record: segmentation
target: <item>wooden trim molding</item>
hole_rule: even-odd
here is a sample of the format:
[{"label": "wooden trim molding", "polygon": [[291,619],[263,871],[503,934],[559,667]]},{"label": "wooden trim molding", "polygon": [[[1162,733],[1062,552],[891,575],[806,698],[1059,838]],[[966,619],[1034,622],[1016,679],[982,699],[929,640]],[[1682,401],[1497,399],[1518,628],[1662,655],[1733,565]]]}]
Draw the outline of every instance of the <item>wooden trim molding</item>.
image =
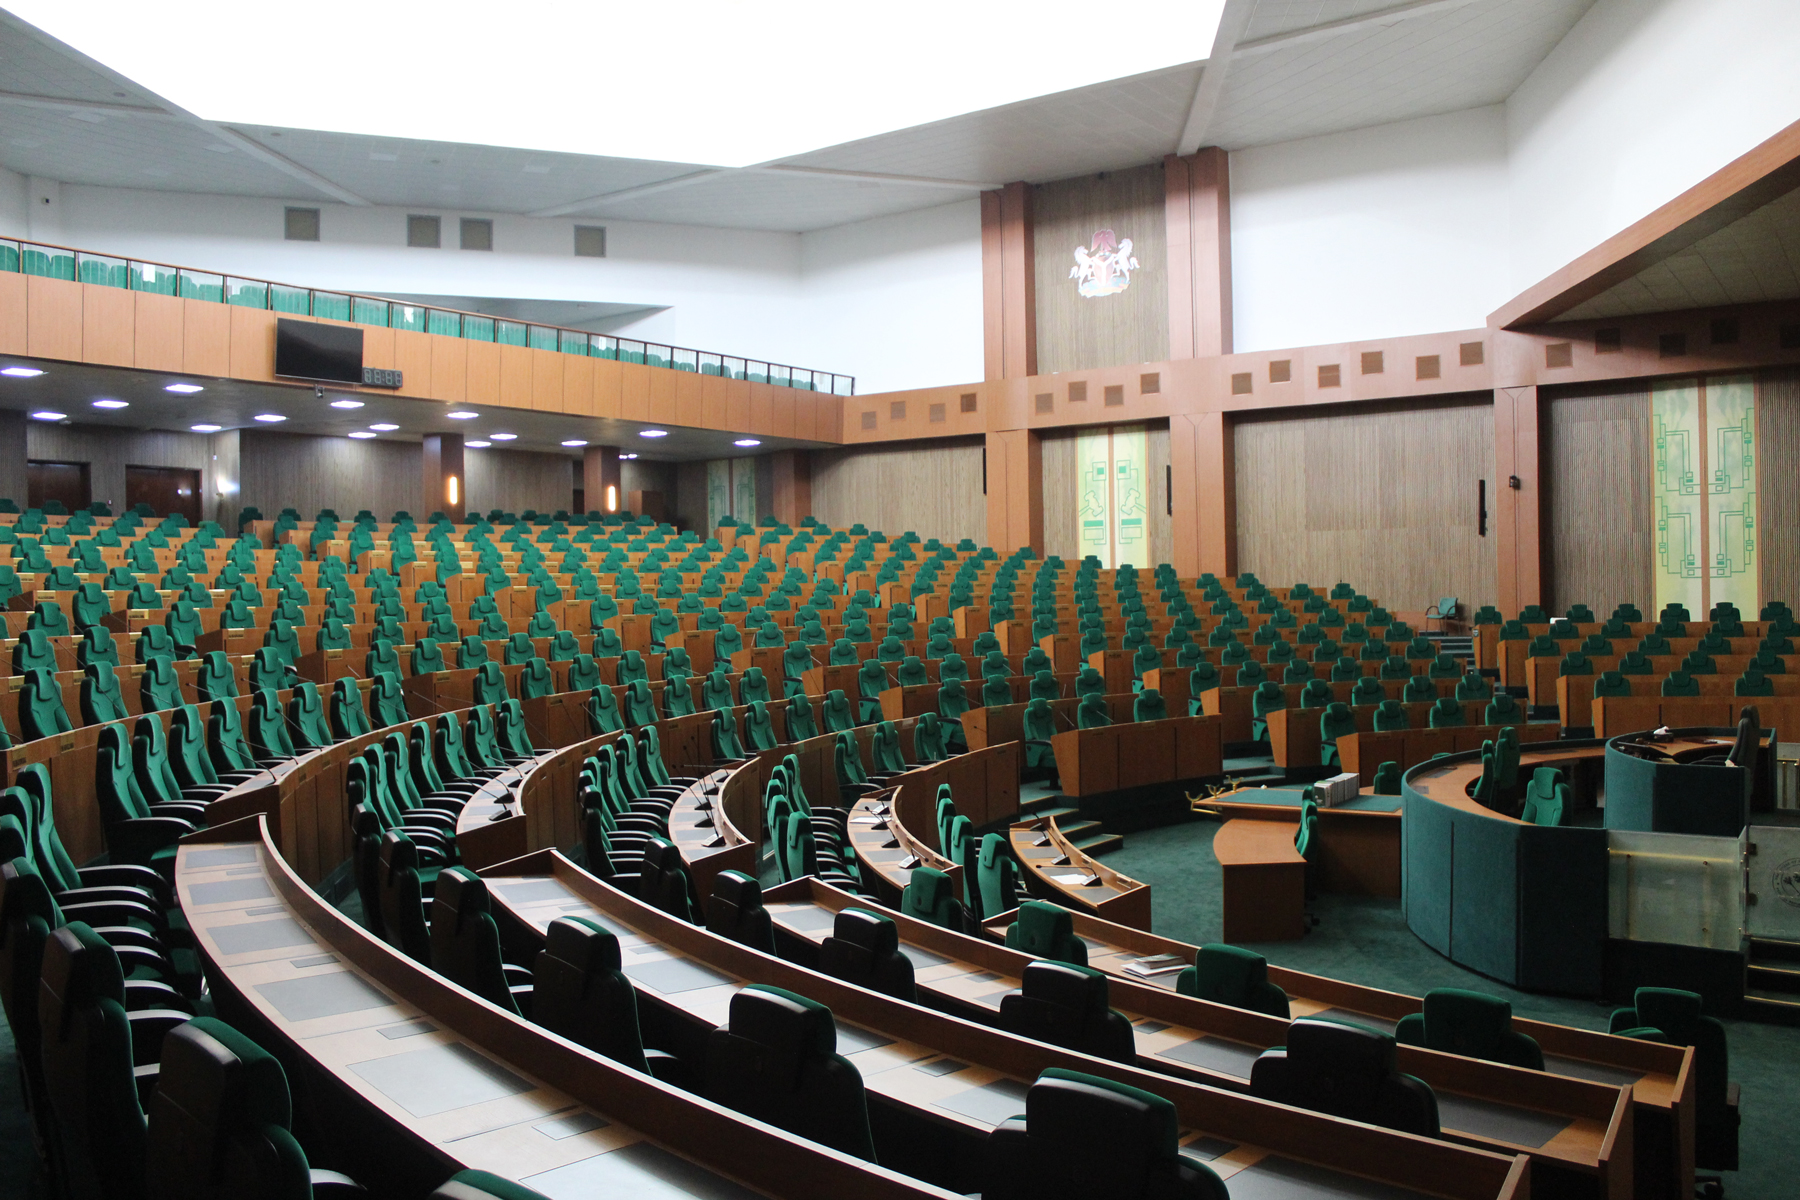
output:
[{"label": "wooden trim molding", "polygon": [[1169,351],[1170,359],[1199,358],[1231,353],[1233,347],[1229,165],[1228,153],[1217,147],[1204,147],[1194,155],[1165,157],[1165,213],[1167,228]]},{"label": "wooden trim molding", "polygon": [[1029,184],[1014,182],[1000,190],[981,193],[983,274],[984,372],[987,381],[1033,376],[1037,369],[1033,193]]}]

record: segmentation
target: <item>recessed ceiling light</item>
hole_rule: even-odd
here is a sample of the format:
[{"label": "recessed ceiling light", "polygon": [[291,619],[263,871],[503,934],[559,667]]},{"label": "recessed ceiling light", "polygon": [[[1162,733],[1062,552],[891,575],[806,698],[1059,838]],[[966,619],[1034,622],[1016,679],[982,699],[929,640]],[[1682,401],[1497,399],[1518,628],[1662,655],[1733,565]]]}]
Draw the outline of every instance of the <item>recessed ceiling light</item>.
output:
[{"label": "recessed ceiling light", "polygon": [[623,453],[618,456],[621,461],[635,460],[639,457],[637,453]]},{"label": "recessed ceiling light", "polygon": [[345,398],[342,398],[331,401],[330,406],[339,409],[358,409],[364,406],[364,402],[357,400]]},{"label": "recessed ceiling light", "polygon": [[285,421],[287,419],[284,414],[268,413],[256,414],[254,418],[256,421],[268,423],[277,423]]},{"label": "recessed ceiling light", "polygon": [[63,413],[45,410],[46,411],[37,411],[30,414],[31,418],[46,421],[59,421],[66,420],[67,416]]},{"label": "recessed ceiling light", "polygon": [[18,378],[28,378],[42,375],[45,371],[36,368],[21,366],[10,366],[0,369],[0,375]]},{"label": "recessed ceiling light", "polygon": [[489,435],[492,440],[497,441],[505,441],[516,440],[517,434],[505,432],[497,432]]},{"label": "recessed ceiling light", "polygon": [[491,442],[484,440],[472,440],[464,442],[465,448],[485,449],[491,447]]},{"label": "recessed ceiling light", "polygon": [[129,407],[128,402],[109,398],[102,398],[92,402],[93,407],[110,410],[123,409]]},{"label": "recessed ceiling light", "polygon": [[348,434],[349,438],[360,439],[372,439],[377,435],[372,432],[366,431],[353,431]]},{"label": "recessed ceiling light", "polygon": [[180,394],[192,394],[201,392],[205,390],[203,386],[190,383],[173,383],[165,386],[165,391]]},{"label": "recessed ceiling light", "polygon": [[216,424],[205,423],[194,425],[190,427],[192,431],[202,433],[215,433],[221,431],[222,426]]},{"label": "recessed ceiling light", "polygon": [[395,431],[399,428],[398,425],[390,423],[371,423],[370,429],[380,432],[390,432]]},{"label": "recessed ceiling light", "polygon": [[560,444],[565,447],[583,447],[588,445],[588,441],[584,439],[565,439]]},{"label": "recessed ceiling light", "polygon": [[668,435],[668,431],[661,429],[647,429],[639,432],[639,436],[646,438],[661,438]]},{"label": "recessed ceiling light", "polygon": [[749,448],[761,445],[761,440],[753,438],[743,438],[735,440],[734,445],[740,447]]},{"label": "recessed ceiling light", "polygon": [[473,411],[456,411],[445,414],[448,419],[457,420],[468,420],[477,418],[480,413]]}]

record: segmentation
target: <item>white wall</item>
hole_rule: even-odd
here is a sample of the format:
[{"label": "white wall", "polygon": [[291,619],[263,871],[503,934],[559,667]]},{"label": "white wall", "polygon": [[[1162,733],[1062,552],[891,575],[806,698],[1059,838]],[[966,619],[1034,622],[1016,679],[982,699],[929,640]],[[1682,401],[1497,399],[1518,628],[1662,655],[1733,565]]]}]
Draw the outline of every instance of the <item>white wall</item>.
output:
[{"label": "white wall", "polygon": [[930,209],[874,219],[804,234],[801,238],[802,302],[811,339],[810,361],[826,362],[835,347],[855,347],[859,391],[873,393],[981,379],[984,368],[979,199],[971,199]]},{"label": "white wall", "polygon": [[[300,201],[321,210],[321,240],[315,244],[283,240],[283,200],[65,185],[0,176],[0,225],[23,223],[18,233],[102,252],[299,285],[361,292],[536,299],[653,306],[663,311],[614,318],[606,332],[857,376],[864,391],[978,377],[981,369],[979,216],[975,200],[802,235],[604,220],[609,234],[606,259],[573,257],[573,219],[542,219],[428,208],[365,208]],[[492,216],[496,250],[476,253],[457,249],[459,216]],[[441,215],[444,249],[408,248],[405,231],[408,212]],[[28,194],[37,186],[57,190],[53,212],[33,209]]]},{"label": "white wall", "polygon": [[27,237],[28,225],[25,177],[0,166],[0,237]]},{"label": "white wall", "polygon": [[1242,352],[1482,326],[1488,313],[1510,296],[1504,264],[1507,168],[1504,111],[1495,106],[1232,152],[1230,156],[1235,350]]},{"label": "white wall", "polygon": [[1800,73],[1793,62],[1800,43],[1800,4],[1790,0],[1599,0],[1509,99],[1506,108],[1511,158],[1508,299],[1616,233],[1800,118]]}]

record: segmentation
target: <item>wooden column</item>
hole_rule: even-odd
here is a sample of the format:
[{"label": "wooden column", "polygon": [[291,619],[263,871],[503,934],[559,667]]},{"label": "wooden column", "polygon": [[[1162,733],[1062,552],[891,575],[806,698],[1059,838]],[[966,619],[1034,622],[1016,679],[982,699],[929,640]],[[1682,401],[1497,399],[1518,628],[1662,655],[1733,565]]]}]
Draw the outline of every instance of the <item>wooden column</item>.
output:
[{"label": "wooden column", "polygon": [[987,494],[987,543],[1003,556],[1022,546],[1029,546],[1041,556],[1044,546],[1043,497],[1041,444],[1039,436],[1030,430],[988,432],[985,447]]},{"label": "wooden column", "polygon": [[772,481],[771,492],[771,510],[779,522],[797,527],[801,519],[812,514],[810,452],[805,450],[792,450],[773,453],[769,457]]},{"label": "wooden column", "polygon": [[1169,351],[1170,359],[1209,357],[1233,353],[1229,167],[1227,152],[1217,147],[1204,147],[1192,156],[1165,156],[1165,215],[1167,228]]},{"label": "wooden column", "polygon": [[[626,503],[621,488],[621,472],[618,447],[591,445],[585,449],[583,459],[583,487],[585,500],[588,510],[604,513],[617,512]],[[613,489],[610,505],[607,492],[608,486]]]},{"label": "wooden column", "polygon": [[1510,617],[1529,604],[1543,604],[1547,593],[1547,573],[1544,567],[1543,494],[1540,477],[1540,390],[1534,385],[1496,387],[1494,408],[1497,490],[1494,507],[1499,605],[1503,613]]},{"label": "wooden column", "polygon": [[464,464],[464,437],[460,434],[427,434],[422,441],[423,487],[422,494],[425,513],[441,510],[452,517],[475,508],[475,503],[467,494]]},{"label": "wooden column", "polygon": [[983,273],[985,379],[1021,378],[1036,374],[1035,267],[1031,186],[1021,182],[981,194]]}]

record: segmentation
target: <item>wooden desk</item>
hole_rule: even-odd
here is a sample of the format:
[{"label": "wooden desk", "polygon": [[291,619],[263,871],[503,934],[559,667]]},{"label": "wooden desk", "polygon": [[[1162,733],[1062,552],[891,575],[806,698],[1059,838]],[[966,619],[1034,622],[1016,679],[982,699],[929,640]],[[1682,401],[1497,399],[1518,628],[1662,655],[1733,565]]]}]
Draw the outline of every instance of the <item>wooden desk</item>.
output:
[{"label": "wooden desk", "polygon": [[1151,887],[1111,869],[1081,851],[1059,829],[1054,816],[1012,826],[1009,831],[1010,848],[1021,867],[1027,890],[1038,898],[1047,899],[1070,909],[1146,930],[1152,927]]},{"label": "wooden desk", "polygon": [[[1399,1069],[1426,1080],[1438,1095],[1444,1140],[1531,1157],[1534,1175],[1545,1171],[1576,1193],[1621,1200],[1631,1194],[1630,1099],[1625,1088],[1528,1071],[1403,1045],[1398,1053]],[[1110,984],[1112,1005],[1135,1023],[1139,1066],[1238,1092],[1247,1090],[1250,1065],[1262,1049],[1286,1043],[1287,1021],[1178,995],[1166,989],[1115,979]],[[903,950],[914,959],[920,999],[936,1008],[988,1024],[996,1020],[1001,996],[1019,987],[1019,976],[1030,957],[983,939],[960,934],[890,912],[899,927]],[[836,910],[871,903],[810,878],[783,884],[765,893],[783,956],[804,963],[830,931]],[[1526,1140],[1510,1143],[1495,1135],[1508,1131]]]},{"label": "wooden desk", "polygon": [[674,1185],[733,1194],[733,1182],[773,1195],[931,1197],[946,1200],[950,1194],[761,1125],[572,1045],[455,987],[350,923],[287,870],[261,820],[210,828],[184,843],[178,854],[175,885],[209,969],[223,1017],[283,1059],[310,1123],[330,1145],[325,1158],[341,1163],[375,1194],[421,1194],[458,1169],[486,1169],[552,1195],[655,1191]]},{"label": "wooden desk", "polygon": [[1213,777],[1223,774],[1221,724],[1217,717],[1174,716],[1160,721],[1121,723],[1093,729],[1063,731],[1051,738],[1063,794],[1077,797],[1177,780]]},{"label": "wooden desk", "polygon": [[[1639,1193],[1665,1195],[1675,1200],[1693,1193],[1694,1051],[1690,1048],[1614,1036],[1591,1030],[1513,1016],[1512,1028],[1533,1037],[1544,1051],[1546,1073],[1632,1088],[1634,1137]],[[1347,1018],[1391,1033],[1403,1017],[1422,1011],[1423,999],[1270,965],[1267,978],[1288,993],[1290,1017],[1326,1016]],[[1133,969],[1145,959],[1169,955],[1191,966],[1197,946],[1078,912],[1074,918],[1074,931],[1087,944],[1089,966],[1134,983],[1173,991],[1180,969]],[[986,921],[982,933],[1001,943],[1014,915],[1006,912]]]},{"label": "wooden desk", "polygon": [[1305,861],[1294,847],[1295,824],[1245,818],[1226,821],[1213,838],[1213,850],[1222,868],[1223,938],[1230,943],[1296,940],[1305,934]]},{"label": "wooden desk", "polygon": [[[1337,739],[1340,763],[1344,771],[1358,773],[1363,787],[1372,785],[1375,772],[1383,762],[1396,761],[1403,771],[1442,753],[1453,753],[1480,749],[1483,742],[1495,739],[1501,726],[1465,726],[1441,729],[1411,729],[1382,733],[1361,731]],[[1529,724],[1515,726],[1522,744],[1556,741],[1560,736],[1560,728],[1554,724]]]},{"label": "wooden desk", "polygon": [[1673,697],[1633,695],[1629,697],[1593,697],[1591,711],[1595,737],[1602,740],[1622,734],[1662,728],[1726,728],[1735,726],[1743,707],[1758,707],[1763,729],[1791,727],[1781,725],[1780,716],[1790,715],[1795,723],[1800,723],[1800,705],[1782,698],[1721,696]]},{"label": "wooden desk", "polygon": [[[1401,797],[1364,794],[1349,804],[1319,809],[1315,863],[1316,884],[1321,891],[1400,898],[1401,894]],[[1291,837],[1298,824],[1302,789],[1251,788],[1210,798],[1201,806],[1231,821],[1248,818],[1283,824]]]},{"label": "wooden desk", "polygon": [[839,1050],[858,1068],[877,1116],[882,1108],[938,1129],[971,1153],[948,1154],[929,1146],[883,1144],[877,1119],[877,1149],[883,1160],[953,1190],[978,1185],[970,1170],[979,1157],[979,1143],[1021,1100],[1023,1089],[1047,1068],[1064,1067],[1154,1091],[1176,1105],[1183,1150],[1206,1160],[1223,1177],[1248,1187],[1271,1158],[1302,1156],[1342,1188],[1363,1186],[1345,1173],[1370,1177],[1393,1188],[1428,1189],[1441,1195],[1505,1195],[1522,1184],[1519,1159],[1342,1122],[1074,1053],[873,993],[735,943],[673,918],[591,877],[558,854],[543,852],[488,872],[496,913],[528,939],[541,939],[551,920],[568,914],[598,921],[621,938],[626,971],[637,985],[646,1027],[666,1031],[673,1050],[686,1051],[726,1017],[730,994],[749,982],[786,988],[829,1006],[838,1022]]}]

